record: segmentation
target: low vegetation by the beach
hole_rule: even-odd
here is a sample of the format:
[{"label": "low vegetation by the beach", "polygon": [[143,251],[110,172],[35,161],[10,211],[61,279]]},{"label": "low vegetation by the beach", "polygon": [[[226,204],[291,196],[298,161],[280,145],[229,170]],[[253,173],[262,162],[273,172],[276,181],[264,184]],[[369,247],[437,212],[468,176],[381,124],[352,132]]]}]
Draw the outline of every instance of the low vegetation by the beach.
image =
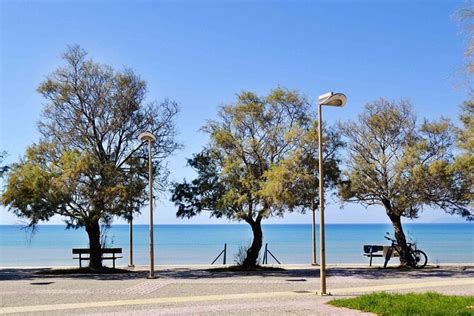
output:
[{"label": "low vegetation by the beach", "polygon": [[474,296],[449,296],[436,293],[428,293],[418,294],[414,293],[402,294],[396,294],[383,292],[381,293],[374,293],[357,297],[345,299],[338,299],[330,301],[329,304],[338,307],[342,307],[375,313],[378,315],[390,316],[407,315],[425,315],[429,316],[438,315],[474,315]]},{"label": "low vegetation by the beach", "polygon": [[235,265],[231,266],[221,267],[208,269],[209,272],[236,272],[257,271],[285,271],[285,269],[278,267],[269,267],[257,265],[254,267],[246,267],[238,265]]}]

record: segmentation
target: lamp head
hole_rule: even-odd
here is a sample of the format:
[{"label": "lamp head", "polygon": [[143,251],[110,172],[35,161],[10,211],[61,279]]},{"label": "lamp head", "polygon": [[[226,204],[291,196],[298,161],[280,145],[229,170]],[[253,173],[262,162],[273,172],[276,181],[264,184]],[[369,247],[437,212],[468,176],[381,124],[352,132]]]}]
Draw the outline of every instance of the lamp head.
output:
[{"label": "lamp head", "polygon": [[139,138],[139,140],[143,142],[144,141],[149,141],[153,142],[157,140],[156,139],[154,135],[152,133],[148,132],[144,132],[140,134],[138,138]]},{"label": "lamp head", "polygon": [[324,105],[342,107],[346,104],[347,99],[345,95],[343,93],[339,93],[329,92],[318,97],[318,101],[319,105]]}]

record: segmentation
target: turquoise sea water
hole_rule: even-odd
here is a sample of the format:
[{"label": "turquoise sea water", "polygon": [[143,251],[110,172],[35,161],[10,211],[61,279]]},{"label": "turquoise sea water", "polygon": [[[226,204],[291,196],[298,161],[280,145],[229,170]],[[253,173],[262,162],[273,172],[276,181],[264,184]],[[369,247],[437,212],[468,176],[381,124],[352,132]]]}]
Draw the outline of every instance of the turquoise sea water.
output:
[{"label": "turquoise sea water", "polygon": [[[211,262],[222,249],[225,242],[228,246],[227,262],[232,264],[236,252],[240,246],[251,243],[251,231],[248,225],[156,225],[154,229],[155,235],[155,264],[206,264]],[[87,235],[84,230],[65,230],[64,226],[42,225],[33,236],[18,226],[0,226],[0,266],[43,266],[76,265],[78,261],[72,260],[71,248],[88,247]],[[405,224],[404,228],[408,237],[417,242],[419,248],[427,252],[430,263],[474,263],[474,224],[463,223],[459,224]],[[327,261],[331,263],[364,263],[368,261],[362,254],[362,245],[367,244],[389,244],[383,237],[386,231],[392,232],[391,226],[383,224],[328,224],[326,230],[326,239]],[[263,225],[264,243],[268,243],[268,247],[282,263],[311,263],[311,225],[302,224],[288,225]],[[134,264],[148,264],[148,225],[134,225]],[[124,258],[118,261],[118,265],[126,265],[128,261],[128,225],[114,225],[108,232],[108,246],[123,248]],[[375,262],[381,263],[382,259],[378,258]]]}]

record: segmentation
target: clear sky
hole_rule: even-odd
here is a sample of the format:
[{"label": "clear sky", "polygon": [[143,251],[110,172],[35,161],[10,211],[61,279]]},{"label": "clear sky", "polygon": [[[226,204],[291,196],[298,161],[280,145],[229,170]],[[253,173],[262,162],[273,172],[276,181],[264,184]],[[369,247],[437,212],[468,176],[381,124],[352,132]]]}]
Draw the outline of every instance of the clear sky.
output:
[{"label": "clear sky", "polygon": [[[201,149],[206,142],[206,136],[197,130],[208,120],[214,116],[219,105],[232,101],[240,90],[251,90],[263,95],[278,85],[299,90],[314,101],[319,94],[329,91],[345,92],[349,102],[344,109],[325,109],[325,118],[330,122],[355,118],[367,102],[383,96],[392,99],[409,98],[420,118],[437,118],[443,115],[457,120],[459,106],[466,97],[466,92],[459,85],[465,40],[451,14],[464,2],[458,1],[258,1],[4,1],[0,2],[1,22],[0,149],[9,151],[8,162],[18,161],[28,145],[39,139],[36,124],[40,118],[44,101],[35,90],[38,84],[61,63],[60,57],[68,44],[79,44],[97,61],[119,68],[131,67],[148,83],[148,100],[161,100],[167,97],[179,102],[181,109],[177,122],[180,142],[186,146],[170,159],[171,179],[179,180],[192,175],[184,160]],[[382,208],[365,209],[357,205],[346,205],[343,210],[334,202],[328,207],[327,218],[328,223],[389,222]],[[189,221],[176,219],[174,206],[166,198],[156,206],[155,223],[226,223],[226,220],[209,220],[207,214]],[[426,210],[418,222],[457,221],[438,211]],[[267,223],[309,223],[309,215],[292,214],[282,219],[272,219]],[[0,207],[0,224],[13,224],[19,221],[4,209]],[[147,209],[135,222],[147,223]],[[58,217],[52,223],[62,223]]]}]

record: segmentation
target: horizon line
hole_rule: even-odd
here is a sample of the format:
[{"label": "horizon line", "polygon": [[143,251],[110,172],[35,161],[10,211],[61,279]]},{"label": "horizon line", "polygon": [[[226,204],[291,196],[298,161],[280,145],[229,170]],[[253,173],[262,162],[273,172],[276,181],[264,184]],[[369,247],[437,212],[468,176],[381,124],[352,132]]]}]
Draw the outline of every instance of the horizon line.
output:
[{"label": "horizon line", "polygon": [[[214,223],[208,224],[201,223],[181,224],[175,224],[166,223],[162,224],[155,224],[152,226],[205,226],[205,225],[209,226],[234,225],[239,225],[246,226],[249,224],[241,223],[226,223],[218,224]],[[467,221],[463,222],[409,222],[403,224],[465,224],[474,223],[474,221]],[[390,223],[327,223],[324,225],[393,225]],[[311,225],[311,223],[262,223],[262,225],[273,225],[277,226],[290,225]],[[36,226],[66,226],[63,224],[50,224],[45,223],[41,224],[37,224]],[[0,224],[0,226],[22,226],[27,227],[27,225],[17,224]],[[129,226],[129,224],[112,224],[109,226]],[[133,224],[133,226],[147,226],[150,224]],[[320,225],[317,222],[316,225]]]}]

